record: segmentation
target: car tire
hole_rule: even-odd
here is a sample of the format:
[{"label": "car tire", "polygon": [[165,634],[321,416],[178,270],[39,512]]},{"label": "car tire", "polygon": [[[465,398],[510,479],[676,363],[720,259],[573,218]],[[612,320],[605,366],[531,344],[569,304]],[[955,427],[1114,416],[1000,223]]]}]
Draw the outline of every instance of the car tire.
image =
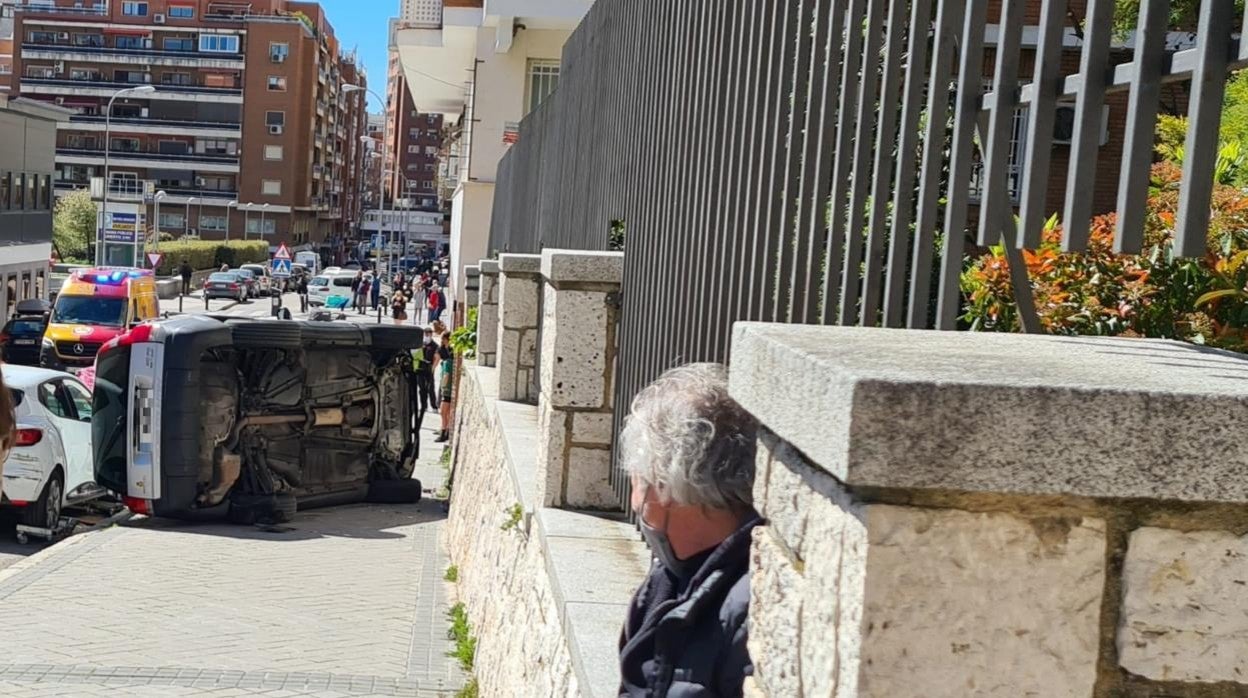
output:
[{"label": "car tire", "polygon": [[273,520],[277,523],[287,523],[293,520],[298,508],[297,503],[297,499],[293,493],[287,492],[282,492],[274,495],[273,510]]},{"label": "car tire", "polygon": [[401,504],[420,503],[423,492],[422,483],[417,479],[408,479],[404,480],[379,480],[370,482],[366,501],[370,503]]},{"label": "car tire", "polygon": [[303,342],[303,334],[301,325],[279,320],[257,320],[248,322],[231,323],[234,346],[242,348],[253,347],[287,349],[293,349],[301,347]]},{"label": "car tire", "polygon": [[296,506],[294,495],[287,493],[273,495],[233,494],[229,501],[228,520],[232,523],[240,525],[253,525],[259,523],[288,523],[293,517]]},{"label": "car tire", "polygon": [[416,349],[422,346],[424,339],[423,327],[411,325],[375,325],[369,327],[370,343],[373,348],[385,351],[392,351]]},{"label": "car tire", "polygon": [[64,493],[63,477],[58,467],[50,477],[38,499],[35,503],[20,510],[20,519],[22,524],[33,527],[49,529],[54,528],[59,520],[62,506]]}]

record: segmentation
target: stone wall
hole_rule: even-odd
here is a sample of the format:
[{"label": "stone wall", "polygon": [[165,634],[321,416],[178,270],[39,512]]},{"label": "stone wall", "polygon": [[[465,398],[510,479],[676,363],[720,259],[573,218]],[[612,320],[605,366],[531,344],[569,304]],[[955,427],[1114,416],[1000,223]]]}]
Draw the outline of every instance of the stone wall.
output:
[{"label": "stone wall", "polygon": [[469,368],[462,379],[457,414],[451,505],[446,544],[453,564],[458,566],[458,588],[478,640],[476,671],[482,696],[579,696],[567,639],[559,621],[542,545],[532,534],[532,517],[522,515],[518,523],[502,530],[511,519],[510,510],[522,502],[509,466],[503,425],[495,411],[496,387],[488,384],[496,379],[497,371]]},{"label": "stone wall", "polygon": [[1237,472],[1248,459],[1248,446],[1233,427],[1248,415],[1248,389],[1227,377],[1248,371],[1244,358],[1171,342],[739,324],[733,340],[732,393],[762,421],[754,499],[769,525],[756,530],[752,561],[751,650],[757,669],[746,690],[750,696],[1248,696],[1248,594],[1248,511]]},{"label": "stone wall", "polygon": [[500,258],[499,320],[497,334],[497,365],[499,369],[499,397],[504,400],[535,402],[537,397],[535,386],[536,380],[538,329],[541,317],[542,280],[541,273],[541,259],[540,255],[502,254]]},{"label": "stone wall", "polygon": [[498,328],[499,274],[498,262],[494,260],[480,260],[480,285],[479,294],[477,359],[480,366],[496,366]]}]

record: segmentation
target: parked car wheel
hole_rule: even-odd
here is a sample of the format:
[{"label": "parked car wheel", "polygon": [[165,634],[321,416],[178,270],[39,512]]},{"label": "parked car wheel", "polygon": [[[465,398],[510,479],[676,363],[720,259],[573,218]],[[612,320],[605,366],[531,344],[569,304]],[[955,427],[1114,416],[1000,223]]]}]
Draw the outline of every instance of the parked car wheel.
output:
[{"label": "parked car wheel", "polygon": [[59,468],[50,477],[37,501],[20,510],[20,518],[22,523],[26,525],[41,528],[54,528],[59,520],[62,507],[64,490],[63,477]]}]

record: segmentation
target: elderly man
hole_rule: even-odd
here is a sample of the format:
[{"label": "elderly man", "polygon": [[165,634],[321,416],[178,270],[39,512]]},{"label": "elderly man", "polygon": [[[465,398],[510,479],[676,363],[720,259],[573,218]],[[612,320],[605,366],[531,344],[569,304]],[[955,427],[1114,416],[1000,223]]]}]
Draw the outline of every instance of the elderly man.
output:
[{"label": "elderly man", "polygon": [[728,395],[725,367],[718,364],[692,364],[669,370],[635,397],[621,436],[621,459],[632,480],[632,508],[656,560],[647,578],[634,596],[621,638],[621,696],[741,696],[744,677],[753,672],[746,646],[751,530],[762,522],[752,505],[757,422]]}]

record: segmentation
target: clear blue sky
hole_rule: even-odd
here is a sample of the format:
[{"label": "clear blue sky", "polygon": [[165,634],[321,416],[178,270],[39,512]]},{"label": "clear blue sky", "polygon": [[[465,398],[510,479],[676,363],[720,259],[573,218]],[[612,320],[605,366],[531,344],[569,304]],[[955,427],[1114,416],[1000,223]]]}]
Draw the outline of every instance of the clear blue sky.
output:
[{"label": "clear blue sky", "polygon": [[[319,0],[344,50],[349,51],[354,48],[362,59],[368,74],[369,88],[384,96],[385,92],[388,55],[388,20],[399,13],[399,0]],[[380,113],[383,105],[370,95],[370,113]]]}]

